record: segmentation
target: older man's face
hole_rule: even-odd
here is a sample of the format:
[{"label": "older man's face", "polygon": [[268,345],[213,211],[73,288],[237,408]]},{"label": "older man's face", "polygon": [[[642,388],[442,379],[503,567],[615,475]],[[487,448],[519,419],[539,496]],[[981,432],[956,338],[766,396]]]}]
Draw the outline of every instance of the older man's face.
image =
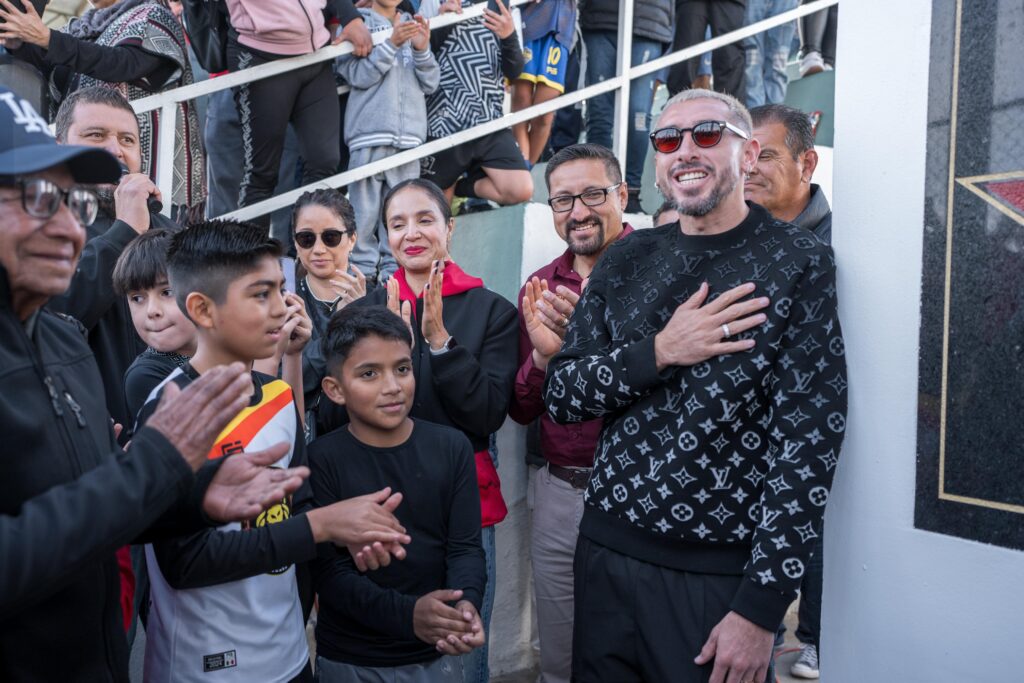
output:
[{"label": "older man's face", "polygon": [[[756,154],[743,139],[727,129],[718,145],[706,148],[695,145],[691,134],[687,132],[679,148],[673,153],[655,153],[656,180],[665,197],[674,202],[680,215],[700,217],[711,212],[739,186],[742,169],[753,166]],[[668,127],[689,128],[706,121],[728,121],[729,110],[725,103],[711,99],[698,99],[676,103],[666,108],[659,118],[656,129]]]},{"label": "older man's face", "polygon": [[[48,299],[66,291],[70,283],[86,238],[85,230],[76,220],[63,202],[58,211],[48,219],[33,218],[26,213],[22,205],[20,188],[3,186],[0,190],[0,264],[6,269],[16,310],[23,319],[27,314],[21,315],[24,310],[37,308]],[[42,178],[52,181],[65,190],[74,184],[71,174],[62,166],[30,175],[25,178]]]}]

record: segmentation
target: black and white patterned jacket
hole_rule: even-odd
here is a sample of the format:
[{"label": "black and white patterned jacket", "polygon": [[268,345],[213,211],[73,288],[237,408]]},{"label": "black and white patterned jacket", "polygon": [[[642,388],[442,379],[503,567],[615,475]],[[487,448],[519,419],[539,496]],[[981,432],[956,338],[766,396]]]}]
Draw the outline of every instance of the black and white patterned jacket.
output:
[{"label": "black and white patterned jacket", "polygon": [[[683,235],[677,224],[638,232],[610,246],[594,272],[568,327],[565,346],[550,364],[544,395],[550,414],[558,423],[604,418],[580,532],[596,543],[644,561],[686,571],[747,575],[732,603],[732,610],[774,632],[796,592],[820,527],[845,428],[847,382],[843,341],[838,320],[834,263],[831,249],[806,230],[774,219],[761,207],[751,203],[748,218],[729,232],[706,236]],[[770,297],[766,323],[735,338],[753,337],[757,344],[750,352],[717,357],[697,365],[656,371],[653,336],[665,326],[675,309],[706,281],[713,297],[747,281],[758,285],[754,295]]]}]

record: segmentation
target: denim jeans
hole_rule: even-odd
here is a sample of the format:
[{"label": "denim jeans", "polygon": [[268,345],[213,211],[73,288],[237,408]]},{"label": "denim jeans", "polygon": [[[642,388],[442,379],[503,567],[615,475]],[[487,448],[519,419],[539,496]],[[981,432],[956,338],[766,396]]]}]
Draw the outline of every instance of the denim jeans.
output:
[{"label": "denim jeans", "polygon": [[[745,76],[746,86],[746,107],[751,108],[765,104],[778,104],[784,101],[788,83],[786,67],[796,26],[795,20],[757,34],[743,42],[746,58]],[[747,0],[745,24],[749,25],[795,8],[800,0]]]},{"label": "denim jeans", "polygon": [[463,683],[488,683],[489,679],[488,653],[491,636],[490,621],[495,595],[495,527],[491,526],[481,529],[481,539],[485,555],[487,582],[480,617],[485,630],[486,640],[485,645],[462,656],[463,668]]},{"label": "denim jeans", "polygon": [[[651,123],[651,110],[653,102],[655,73],[632,80],[630,86],[629,121],[619,123],[628,127],[627,156],[625,161],[626,181],[630,188],[640,188],[649,144],[648,139]],[[592,31],[584,33],[583,37],[587,51],[586,84],[593,85],[616,75],[617,34],[609,31]],[[587,141],[611,148],[613,139],[615,93],[609,93],[589,99],[586,120]],[[631,60],[633,66],[645,63],[661,56],[664,48],[662,43],[638,38],[633,36]]]}]

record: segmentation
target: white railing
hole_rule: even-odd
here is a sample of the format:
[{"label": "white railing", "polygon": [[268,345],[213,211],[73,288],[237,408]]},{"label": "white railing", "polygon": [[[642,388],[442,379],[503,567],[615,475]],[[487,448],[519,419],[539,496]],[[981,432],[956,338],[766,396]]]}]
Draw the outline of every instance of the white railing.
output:
[{"label": "white railing", "polygon": [[[631,65],[631,54],[633,6],[632,0],[619,0],[619,28],[617,54],[617,76],[448,136],[280,194],[222,216],[238,220],[249,220],[293,204],[301,194],[316,188],[341,186],[434,154],[445,149],[475,139],[608,92],[616,92],[613,148],[623,166],[626,158],[630,81],[799,18],[838,4],[840,0],[819,0],[636,66]],[[350,53],[353,47],[348,42],[333,46],[329,46],[310,54],[274,61],[133,101],[132,105],[138,114],[160,108],[162,121],[174,121],[178,103],[303,67]],[[162,125],[159,132],[156,183],[164,197],[171,197],[176,126]],[[481,16],[486,4],[482,2],[464,10],[462,14],[445,14],[430,19],[431,30]],[[373,35],[375,45],[390,37],[390,30]],[[508,6],[518,6],[534,0],[511,0]],[[165,213],[169,213],[171,202],[165,202]]]}]

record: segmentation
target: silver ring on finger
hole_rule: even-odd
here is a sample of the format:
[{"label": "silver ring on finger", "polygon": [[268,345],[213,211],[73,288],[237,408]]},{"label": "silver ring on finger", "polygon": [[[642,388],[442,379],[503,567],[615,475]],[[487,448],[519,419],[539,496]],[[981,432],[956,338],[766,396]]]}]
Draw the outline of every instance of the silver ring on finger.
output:
[{"label": "silver ring on finger", "polygon": [[731,337],[731,333],[729,327],[727,323],[722,323],[721,327],[723,334],[723,338]]}]

